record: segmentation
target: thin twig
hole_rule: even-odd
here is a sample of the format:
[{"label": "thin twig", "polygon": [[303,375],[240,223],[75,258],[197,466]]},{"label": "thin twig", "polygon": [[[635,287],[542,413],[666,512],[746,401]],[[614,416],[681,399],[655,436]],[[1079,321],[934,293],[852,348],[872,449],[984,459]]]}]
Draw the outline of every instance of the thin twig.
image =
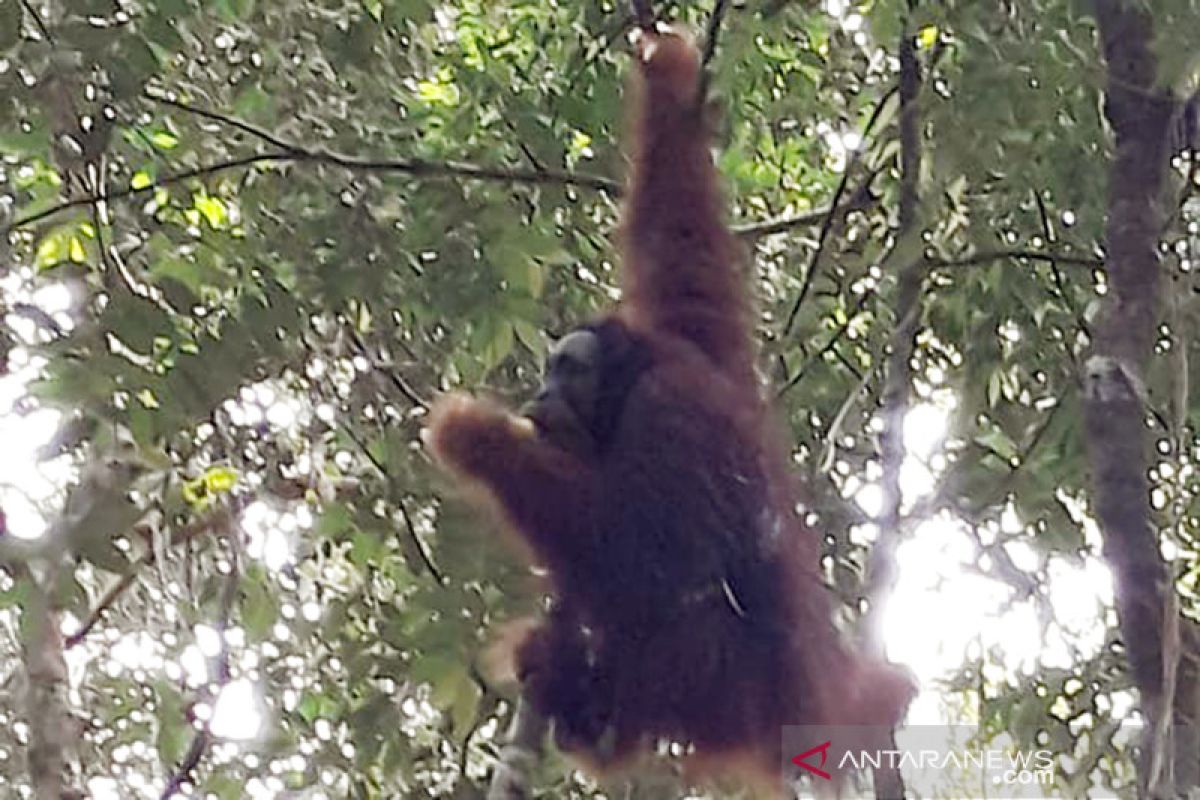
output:
[{"label": "thin twig", "polygon": [[90,205],[105,200],[109,201],[149,194],[156,190],[194,178],[211,175],[238,168],[273,162],[284,162],[292,160],[292,156],[285,154],[258,154],[201,166],[169,174],[145,186],[127,188],[109,192],[105,197],[93,196],[80,197],[54,205],[34,214],[18,219],[3,228],[4,235],[70,209]]},{"label": "thin twig", "polygon": [[820,223],[832,213],[830,207],[824,207],[813,211],[791,216],[755,223],[748,223],[733,227],[734,234],[743,238],[752,239],[767,235],[783,232],[799,227],[806,227]]},{"label": "thin twig", "polygon": [[211,739],[211,735],[206,728],[202,728],[195,734],[185,755],[160,796],[160,800],[169,800],[177,795],[178,791],[191,774],[199,765]]},{"label": "thin twig", "polygon": [[716,0],[708,22],[702,55],[702,63],[705,67],[710,63],[715,53],[720,31],[728,6],[728,0]]},{"label": "thin twig", "polygon": [[[994,484],[992,490],[986,493],[984,499],[976,504],[968,513],[972,517],[982,514],[985,509],[1002,501],[1010,492],[1019,474],[1029,463],[1033,455],[1042,442],[1045,435],[1063,408],[1062,404],[1058,403],[1051,408],[1029,438],[1024,447],[1014,459],[993,451],[996,458],[1008,466],[1008,472]],[[976,446],[984,447],[976,441]]]},{"label": "thin twig", "polygon": [[480,696],[471,725],[463,736],[459,751],[457,765],[459,776],[466,776],[468,772],[468,763],[472,741],[483,725],[492,718],[496,707],[497,698],[476,665],[472,664],[469,671],[472,681],[479,690]]},{"label": "thin twig", "polygon": [[827,240],[832,229],[835,216],[832,212],[838,208],[847,188],[850,176],[855,172],[857,166],[866,150],[866,141],[889,99],[898,91],[898,86],[893,86],[884,93],[877,102],[863,131],[859,148],[854,151],[842,175],[830,204],[831,213],[827,215],[822,224],[817,245],[798,295],[787,317],[781,339],[789,336],[800,310],[814,283]]},{"label": "thin twig", "polygon": [[786,232],[795,228],[806,227],[823,223],[828,216],[839,217],[855,211],[863,211],[875,204],[868,192],[858,192],[856,197],[846,201],[836,208],[828,206],[794,215],[761,222],[743,223],[732,227],[733,233],[740,238],[750,240],[769,235]]},{"label": "thin twig", "polygon": [[408,172],[420,176],[454,176],[485,180],[576,185],[616,195],[623,190],[621,183],[601,176],[547,169],[539,165],[532,169],[493,168],[453,162],[433,162],[420,159],[384,160],[357,159],[353,157],[311,148],[296,142],[289,141],[257,126],[235,117],[153,93],[147,92],[144,96],[153,101],[168,105],[181,111],[229,126],[255,137],[300,161],[320,161],[349,169]]},{"label": "thin twig", "polygon": [[803,362],[795,374],[784,383],[777,393],[777,397],[780,397],[800,383],[810,368],[819,360],[833,349],[848,332],[850,327],[856,320],[859,314],[865,307],[868,300],[875,295],[875,290],[870,290],[862,293],[853,307],[847,315],[846,320],[825,343],[825,344]]},{"label": "thin twig", "polygon": [[64,640],[64,649],[70,649],[81,643],[101,620],[105,614],[132,585],[135,581],[140,570],[154,561],[153,550],[150,550],[108,589],[89,613],[87,617],[79,628]]},{"label": "thin twig", "polygon": [[[75,632],[65,638],[64,649],[70,649],[81,643],[102,619],[107,612],[134,583],[141,569],[151,565],[156,561],[157,556],[154,548],[149,548],[103,595]],[[176,530],[171,537],[171,546],[184,542],[190,541],[203,534],[218,527],[226,527],[232,523],[233,517],[230,509],[224,507],[215,513],[202,519],[196,520]]]},{"label": "thin twig", "polygon": [[703,67],[707,68],[714,57],[722,24],[728,7],[728,0],[716,0],[710,14],[706,28],[701,61]]},{"label": "thin twig", "polygon": [[415,545],[423,564],[438,584],[444,586],[447,582],[445,577],[433,561],[431,556],[427,551],[424,544],[420,539],[418,535],[409,512],[402,496],[397,496],[396,503],[408,536]]},{"label": "thin twig", "polygon": [[29,0],[21,0],[22,4],[28,13],[33,19],[36,26],[48,44],[55,44],[55,39],[33,5]]},{"label": "thin twig", "polygon": [[[241,578],[239,543],[231,541],[237,537],[230,536],[230,572],[223,592],[216,626],[220,647],[214,697],[218,696],[230,680],[229,649],[225,634],[228,627]],[[159,800],[169,800],[177,794],[184,783],[188,781],[199,765],[212,739],[208,724],[204,724],[196,732],[184,757],[168,781]]]},{"label": "thin twig", "polygon": [[701,63],[702,69],[696,96],[697,107],[703,107],[708,97],[711,80],[711,72],[710,65],[715,54],[720,31],[728,5],[727,0],[716,0],[708,21],[701,56]]},{"label": "thin twig", "polygon": [[414,407],[424,410],[428,410],[429,402],[422,398],[395,370],[391,365],[377,363],[367,345],[358,332],[354,330],[352,326],[347,326],[346,330],[360,355],[366,358],[376,372],[382,372],[392,384]]},{"label": "thin twig", "polygon": [[225,125],[233,127],[267,143],[282,151],[289,152],[296,152],[295,145],[282,139],[267,131],[237,118],[214,111],[189,104],[151,90],[143,91],[143,97],[153,102],[171,107],[189,114],[197,116]]},{"label": "thin twig", "polygon": [[[825,445],[823,452],[817,463],[817,474],[827,474],[833,467],[833,463],[836,456],[838,439],[843,425],[852,407],[858,400],[859,396],[866,388],[875,371],[873,368],[866,371],[858,378],[858,382],[854,389],[848,394],[826,430],[824,435]],[[873,357],[871,363],[877,366],[881,360]]]},{"label": "thin twig", "polygon": [[980,252],[954,259],[945,259],[930,257],[925,260],[929,266],[941,268],[974,266],[1004,259],[1025,259],[1055,264],[1061,264],[1099,269],[1106,263],[1100,258],[1061,253],[1027,250],[993,250]]},{"label": "thin twig", "polygon": [[[1092,341],[1092,335],[1090,327],[1067,291],[1065,279],[1057,261],[1050,262],[1050,271],[1057,292],[1066,307],[1070,312],[1080,330],[1087,336],[1088,340]],[[1046,204],[1040,192],[1034,191],[1033,196],[1037,205],[1043,232],[1047,245],[1053,246],[1057,244],[1057,239]],[[1065,348],[1067,354],[1077,373],[1079,367],[1077,358],[1073,347],[1067,342]]]},{"label": "thin twig", "polygon": [[[396,504],[405,527],[406,534],[412,543],[426,569],[439,585],[445,585],[446,579],[437,566],[418,535],[405,504],[401,495],[397,493]],[[343,430],[368,460],[389,486],[395,487],[384,464],[372,454],[366,444],[353,431],[349,426],[344,426]]]},{"label": "thin twig", "polygon": [[[361,160],[332,153],[311,151],[236,118],[153,94],[147,94],[147,98],[195,115],[236,128],[277,148],[279,152],[256,154],[201,166],[166,175],[145,186],[107,191],[104,197],[86,196],[63,202],[13,222],[3,228],[3,235],[73,208],[149,194],[157,190],[195,178],[205,177],[236,169],[272,163],[325,163],[356,171],[401,172],[417,177],[460,177],[473,180],[550,185],[568,185],[594,190],[617,199],[625,189],[619,181],[596,175],[538,168],[532,169],[502,169],[455,162],[434,162],[417,159],[389,161]],[[840,215],[867,207],[859,198],[849,202],[774,220],[739,225],[732,228],[736,236],[750,239],[825,222]]]},{"label": "thin twig", "polygon": [[63,337],[66,333],[65,329],[49,313],[37,306],[26,302],[15,302],[8,308],[8,312],[16,316],[22,317],[32,322],[40,328],[50,331],[56,339]]}]

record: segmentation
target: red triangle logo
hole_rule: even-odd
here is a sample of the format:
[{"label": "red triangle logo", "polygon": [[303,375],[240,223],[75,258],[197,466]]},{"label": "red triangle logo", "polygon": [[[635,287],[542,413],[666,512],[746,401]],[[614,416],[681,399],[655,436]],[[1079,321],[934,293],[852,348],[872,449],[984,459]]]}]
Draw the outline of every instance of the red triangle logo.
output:
[{"label": "red triangle logo", "polygon": [[[828,755],[828,751],[831,745],[831,741],[827,741],[796,756],[791,759],[792,763],[826,780],[832,780],[831,774],[823,769],[827,761]],[[807,762],[808,758],[819,753],[820,757],[819,765],[815,766]]]}]

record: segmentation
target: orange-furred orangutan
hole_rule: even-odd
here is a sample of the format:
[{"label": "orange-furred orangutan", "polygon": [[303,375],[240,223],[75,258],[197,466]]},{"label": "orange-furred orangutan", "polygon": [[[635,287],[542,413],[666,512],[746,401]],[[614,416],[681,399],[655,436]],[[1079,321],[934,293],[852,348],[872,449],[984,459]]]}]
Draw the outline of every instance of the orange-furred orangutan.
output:
[{"label": "orange-furred orangutan", "polygon": [[829,594],[820,577],[816,536],[800,518],[785,445],[756,376],[751,306],[743,257],[726,223],[699,99],[701,59],[689,37],[665,29],[638,40],[631,178],[620,231],[624,296],[614,312],[563,337],[549,357],[543,389],[520,413],[462,395],[445,396],[432,412],[426,439],[436,459],[462,481],[481,489],[552,581],[554,608],[516,647],[516,667],[528,702],[553,723],[558,745],[596,768],[618,765],[663,739],[690,744],[702,766],[777,769],[782,726],[790,724],[893,725],[901,719],[913,689],[904,673],[853,651],[834,628]]}]

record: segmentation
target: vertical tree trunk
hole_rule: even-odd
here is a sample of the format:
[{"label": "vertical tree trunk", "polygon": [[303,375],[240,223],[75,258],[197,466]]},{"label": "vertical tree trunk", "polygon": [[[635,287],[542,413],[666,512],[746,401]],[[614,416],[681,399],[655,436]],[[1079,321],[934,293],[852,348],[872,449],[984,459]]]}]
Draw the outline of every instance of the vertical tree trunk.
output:
[{"label": "vertical tree trunk", "polygon": [[30,780],[37,800],[61,800],[68,795],[66,791],[67,752],[74,737],[67,698],[67,671],[58,614],[51,601],[59,569],[53,567],[42,581],[30,578],[35,588],[24,611],[23,628],[24,664],[28,685],[26,713],[30,731],[28,758]]},{"label": "vertical tree trunk", "polygon": [[[895,326],[891,338],[881,402],[884,427],[881,437],[882,490],[883,502],[879,536],[870,557],[866,591],[869,601],[867,624],[868,648],[880,657],[884,656],[884,633],[881,622],[888,597],[895,586],[895,558],[901,532],[903,499],[900,484],[900,474],[905,456],[903,436],[904,422],[911,405],[912,357],[921,316],[920,293],[925,271],[924,264],[919,255],[914,260],[898,265],[894,306]],[[899,47],[900,74],[899,78],[901,161],[902,172],[895,248],[920,235],[919,180],[921,168],[921,119],[917,102],[921,84],[921,76],[912,33],[906,26]],[[904,797],[905,790],[901,772],[893,767],[873,770],[876,797],[891,800]]]},{"label": "vertical tree trunk", "polygon": [[[1155,751],[1167,742],[1156,733],[1170,729],[1175,701],[1194,695],[1195,663],[1179,657],[1195,639],[1190,624],[1167,602],[1171,587],[1149,505],[1147,410],[1144,406],[1144,365],[1151,355],[1160,308],[1159,240],[1167,220],[1169,142],[1178,104],[1169,91],[1159,87],[1151,15],[1138,4],[1116,0],[1096,0],[1096,12],[1108,75],[1104,113],[1114,132],[1114,153],[1109,176],[1106,239],[1106,269],[1110,290],[1096,327],[1096,339],[1085,377],[1085,415],[1095,510],[1103,535],[1105,557],[1113,570],[1120,630],[1147,724],[1147,737],[1138,770],[1141,796],[1171,796],[1185,787],[1171,785],[1171,768],[1161,771],[1161,758],[1195,761],[1196,753]],[[1173,652],[1163,652],[1166,631],[1180,631],[1170,638]],[[1187,740],[1187,732],[1180,727],[1177,744]],[[1175,777],[1187,779],[1185,764]]]},{"label": "vertical tree trunk", "polygon": [[525,800],[532,796],[530,785],[530,774],[536,766],[542,752],[542,745],[548,729],[547,721],[533,710],[524,700],[519,700],[501,751],[501,756],[495,767],[487,794],[487,800]]}]

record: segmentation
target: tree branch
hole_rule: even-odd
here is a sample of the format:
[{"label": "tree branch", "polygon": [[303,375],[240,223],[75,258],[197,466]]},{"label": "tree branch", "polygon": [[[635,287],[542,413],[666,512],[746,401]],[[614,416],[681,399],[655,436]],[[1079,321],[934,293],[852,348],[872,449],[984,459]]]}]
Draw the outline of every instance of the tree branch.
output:
[{"label": "tree branch", "polygon": [[30,0],[21,0],[21,4],[29,15],[33,20],[36,27],[47,43],[54,45],[56,41]]},{"label": "tree branch", "polygon": [[[233,540],[237,537],[230,535],[230,571],[222,595],[216,626],[219,642],[218,667],[213,698],[219,697],[221,691],[229,682],[231,676],[229,664],[229,647],[225,635],[236,599],[241,578],[240,555],[240,543]],[[195,733],[187,751],[167,782],[160,796],[160,800],[170,800],[177,795],[183,784],[190,779],[202,760],[213,738],[208,723],[204,723]]]},{"label": "tree branch", "polygon": [[[1158,531],[1151,512],[1148,472],[1150,443],[1144,419],[1147,407],[1144,383],[1161,313],[1161,275],[1159,240],[1168,216],[1167,196],[1171,130],[1179,102],[1160,82],[1152,14],[1142,5],[1116,0],[1095,0],[1095,10],[1106,66],[1105,115],[1114,134],[1114,154],[1109,170],[1105,241],[1110,289],[1096,321],[1094,350],[1085,367],[1083,399],[1087,454],[1091,467],[1094,506],[1103,539],[1104,555],[1113,572],[1118,622],[1132,676],[1147,724],[1138,766],[1139,796],[1170,797],[1185,795],[1200,782],[1198,753],[1168,749],[1173,700],[1164,679],[1172,668],[1164,651],[1164,633],[1176,624],[1171,582],[1160,552]],[[1187,772],[1161,771],[1155,768],[1165,756]]]},{"label": "tree branch", "polygon": [[[65,639],[64,649],[70,649],[80,644],[103,618],[107,612],[135,582],[140,570],[153,564],[157,557],[155,548],[148,548],[144,554],[130,566],[129,570],[111,585],[92,609],[76,631]],[[234,522],[232,512],[227,508],[222,508],[218,512],[184,526],[174,533],[171,538],[171,546],[187,541],[219,528],[226,528]]]},{"label": "tree branch", "polygon": [[735,235],[746,240],[753,240],[760,237],[785,232],[797,228],[821,224],[830,216],[843,217],[850,212],[865,210],[875,204],[868,192],[857,192],[856,196],[836,207],[828,206],[811,211],[761,222],[747,223],[733,226],[732,230]]},{"label": "tree branch", "polygon": [[110,191],[104,197],[89,195],[56,204],[36,213],[18,219],[3,228],[2,234],[6,235],[13,231],[36,223],[70,209],[87,206],[103,201],[109,201],[149,194],[160,188],[164,188],[194,178],[207,176],[244,167],[273,162],[285,162],[294,160],[291,155],[275,153],[246,156],[226,161],[201,166],[166,175],[146,186],[132,187]]},{"label": "tree branch", "polygon": [[[786,338],[791,332],[800,310],[814,283],[829,236],[832,229],[835,216],[834,212],[841,204],[841,200],[846,191],[850,177],[854,172],[865,151],[865,144],[889,99],[896,93],[898,87],[892,87],[879,98],[863,131],[860,147],[854,151],[841,177],[829,207],[831,212],[824,218],[818,239],[817,246],[803,280],[800,291],[789,312],[780,338]],[[865,185],[869,187],[869,179]]]},{"label": "tree branch", "polygon": [[[1087,320],[1068,292],[1062,271],[1058,262],[1056,261],[1049,264],[1056,291],[1063,303],[1070,312],[1078,327],[1085,335],[1089,342],[1094,338]],[[1048,210],[1040,192],[1034,191],[1032,195],[1038,208],[1043,235],[1048,246],[1053,246],[1058,243]],[[1078,367],[1076,352],[1069,342],[1065,342],[1063,348],[1077,371]]]},{"label": "tree branch", "polygon": [[927,258],[926,263],[932,267],[960,267],[975,266],[1005,259],[1024,259],[1054,264],[1060,264],[1098,269],[1104,267],[1105,263],[1103,259],[1065,253],[1058,253],[1030,250],[1014,249],[1016,250],[1001,250],[983,251],[953,259],[945,259],[934,257]]},{"label": "tree branch", "polygon": [[781,397],[801,382],[811,367],[825,355],[831,351],[848,332],[850,327],[865,307],[868,300],[876,294],[873,290],[863,292],[847,315],[846,319],[821,347],[804,361],[793,376],[787,380],[777,392],[777,397]]},{"label": "tree branch", "polygon": [[207,119],[242,131],[284,152],[295,152],[297,148],[292,144],[263,129],[237,118],[189,104],[151,90],[147,90],[142,93],[144,98],[155,103],[168,106],[192,115]]},{"label": "tree branch", "polygon": [[600,176],[557,170],[508,169],[455,162],[439,162],[420,159],[379,160],[359,159],[329,152],[307,150],[295,145],[287,145],[286,149],[279,152],[257,154],[201,166],[167,175],[144,186],[112,190],[103,197],[90,195],[62,202],[34,214],[19,219],[2,229],[4,235],[72,208],[90,205],[104,200],[109,201],[149,194],[159,189],[191,179],[213,175],[236,169],[270,163],[319,164],[340,167],[354,172],[397,173],[416,178],[460,178],[479,181],[534,185],[565,185],[594,190],[617,198],[623,189],[619,182]]},{"label": "tree branch", "polygon": [[753,239],[763,236],[784,232],[799,227],[805,227],[822,223],[834,211],[829,206],[813,211],[786,217],[755,223],[748,223],[733,227],[733,231],[737,236],[747,239]]},{"label": "tree branch", "polygon": [[68,676],[60,628],[60,614],[54,600],[60,576],[66,565],[60,553],[52,562],[41,581],[27,574],[31,589],[22,617],[23,661],[28,683],[25,702],[29,728],[27,752],[29,774],[36,798],[51,798],[70,797],[66,779],[69,752],[74,752],[75,735],[68,697]]},{"label": "tree branch", "polygon": [[[275,152],[248,155],[167,174],[145,186],[107,191],[103,196],[85,196],[62,202],[12,222],[0,228],[3,235],[46,219],[69,209],[91,205],[101,201],[111,201],[151,194],[161,188],[242,168],[274,163],[325,164],[360,172],[396,172],[418,178],[450,178],[535,185],[566,185],[597,191],[616,199],[624,193],[624,187],[620,181],[596,175],[540,168],[496,168],[457,162],[435,162],[418,159],[370,160],[308,149],[235,117],[195,106],[148,91],[144,96],[149,100],[239,130],[275,148]],[[752,239],[820,223],[831,226],[833,218],[870,206],[860,195],[845,203],[761,223],[745,223],[732,229],[738,237]]]},{"label": "tree branch", "polygon": [[701,57],[702,71],[695,101],[702,106],[708,97],[711,80],[711,74],[710,65],[715,55],[721,28],[728,5],[728,0],[716,0],[707,22]]},{"label": "tree branch", "polygon": [[[868,606],[865,622],[866,648],[878,658],[886,658],[886,644],[882,624],[887,604],[897,582],[896,555],[903,533],[901,473],[906,451],[903,439],[904,423],[911,405],[912,359],[921,322],[921,292],[926,272],[924,260],[919,252],[907,262],[897,264],[894,304],[895,327],[892,332],[881,399],[884,428],[880,436],[882,508],[878,538],[869,552],[864,591]],[[914,37],[906,20],[899,43],[900,159],[901,172],[896,242],[911,241],[920,235],[921,220],[919,191],[922,156],[922,129],[918,101],[922,78],[916,54]],[[896,767],[880,767],[873,770],[874,788],[878,797],[901,798],[905,796],[903,777]]]},{"label": "tree branch", "polygon": [[542,749],[542,744],[548,727],[547,720],[537,713],[522,699],[518,703],[488,789],[485,800],[527,800],[532,797],[529,774],[535,768]]},{"label": "tree branch", "polygon": [[707,68],[715,54],[720,32],[728,6],[728,0],[715,0],[713,8],[710,14],[706,28],[701,63]]},{"label": "tree branch", "polygon": [[151,549],[140,559],[105,592],[77,630],[64,640],[64,649],[70,649],[80,644],[103,618],[107,612],[134,583],[140,569],[154,561],[154,554]]},{"label": "tree branch", "polygon": [[146,97],[152,101],[165,104],[184,112],[229,126],[253,136],[281,151],[278,156],[290,156],[295,162],[314,162],[328,164],[355,171],[400,172],[419,177],[458,177],[476,180],[516,183],[570,185],[586,188],[617,196],[624,190],[620,182],[602,176],[548,169],[497,168],[449,161],[437,162],[419,159],[380,160],[362,159],[313,148],[285,139],[235,117],[165,97],[156,93],[147,93]]},{"label": "tree branch", "polygon": [[396,504],[405,527],[405,533],[424,567],[439,585],[445,585],[446,579],[433,560],[425,545],[421,540],[412,521],[402,496],[390,476],[384,464],[372,454],[366,444],[353,431],[350,427],[346,426],[342,428],[389,487],[397,488]]},{"label": "tree branch", "polygon": [[415,407],[424,410],[428,410],[430,404],[417,393],[396,371],[392,365],[381,363],[373,357],[370,349],[359,333],[355,330],[353,325],[346,325],[345,329],[359,354],[369,362],[374,370],[383,374],[399,393]]}]

